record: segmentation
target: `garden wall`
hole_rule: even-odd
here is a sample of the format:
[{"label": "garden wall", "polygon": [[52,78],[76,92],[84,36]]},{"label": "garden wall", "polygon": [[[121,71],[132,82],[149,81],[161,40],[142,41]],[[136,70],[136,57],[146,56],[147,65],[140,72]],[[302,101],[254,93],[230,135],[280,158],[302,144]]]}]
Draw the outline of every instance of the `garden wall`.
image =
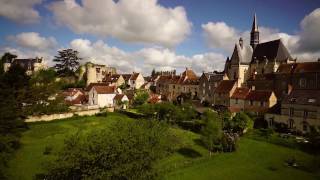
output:
[{"label": "garden wall", "polygon": [[[94,115],[100,112],[100,109],[92,109],[90,110],[86,110],[71,112],[59,114],[44,115],[36,116],[30,116],[24,121],[27,122],[34,122],[45,121],[49,121],[68,118],[75,116],[73,115],[83,116],[87,116],[85,115],[91,116],[89,115]],[[112,109],[108,109],[108,111],[113,111]]]}]

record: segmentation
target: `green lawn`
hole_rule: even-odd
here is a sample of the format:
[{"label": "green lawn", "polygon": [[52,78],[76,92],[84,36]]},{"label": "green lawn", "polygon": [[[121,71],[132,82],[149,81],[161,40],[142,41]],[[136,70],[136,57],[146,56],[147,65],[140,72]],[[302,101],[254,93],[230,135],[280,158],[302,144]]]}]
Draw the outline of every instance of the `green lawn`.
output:
[{"label": "green lawn", "polygon": [[[287,148],[260,141],[253,140],[248,138],[242,138],[240,142],[240,149],[235,153],[216,154],[209,158],[208,152],[198,143],[200,136],[197,134],[177,128],[172,128],[172,131],[180,138],[181,148],[171,156],[161,161],[158,166],[166,175],[165,179],[247,179],[319,179],[320,176],[302,169],[308,169],[312,160],[312,156],[297,150]],[[43,153],[46,147],[53,147],[53,153],[60,149],[63,143],[63,139],[67,136],[78,131],[84,131],[107,128],[113,122],[121,120],[133,120],[126,116],[116,113],[109,113],[107,117],[77,117],[72,119],[49,122],[29,124],[30,129],[24,133],[21,139],[22,147],[15,153],[15,157],[10,161],[8,174],[11,175],[10,179],[16,180],[20,179],[27,180],[31,180],[35,174],[43,172],[43,166],[45,161],[49,161],[54,157],[51,155],[44,155]],[[293,155],[298,158],[298,163],[305,168],[296,169],[288,167],[284,164],[285,160]]]}]

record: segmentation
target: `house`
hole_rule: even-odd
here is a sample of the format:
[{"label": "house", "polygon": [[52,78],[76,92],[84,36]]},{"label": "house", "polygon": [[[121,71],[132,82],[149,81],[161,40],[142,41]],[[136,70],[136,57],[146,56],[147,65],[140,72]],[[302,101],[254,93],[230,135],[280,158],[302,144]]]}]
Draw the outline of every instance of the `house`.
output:
[{"label": "house", "polygon": [[42,57],[41,58],[36,57],[36,58],[21,59],[17,59],[15,58],[10,61],[12,62],[6,61],[4,64],[4,72],[7,72],[13,64],[14,65],[18,65],[24,69],[25,71],[26,69],[26,74],[29,75],[33,74],[33,73],[46,68],[46,66]]},{"label": "house", "polygon": [[213,94],[215,89],[222,80],[228,80],[228,79],[227,75],[223,72],[219,72],[215,71],[213,72],[206,72],[208,73],[203,72],[203,73],[199,79],[199,93],[198,95],[201,102],[208,102],[213,103]]},{"label": "house", "polygon": [[145,82],[144,78],[141,73],[136,73],[134,72],[129,79],[128,84],[131,87],[129,88],[136,89],[140,89],[141,87]]},{"label": "house", "polygon": [[112,86],[116,86],[118,87],[125,84],[125,81],[122,75],[120,74],[110,74],[106,75],[102,81],[102,82],[107,83]]},{"label": "house", "polygon": [[79,68],[81,72],[79,76],[81,77],[86,76],[86,81],[88,86],[91,83],[101,83],[107,74],[108,75],[116,74],[116,69],[113,67],[109,67],[105,65],[90,63],[92,62],[89,62]]},{"label": "house", "polygon": [[245,109],[245,102],[248,95],[250,91],[250,89],[248,88],[236,88],[230,99],[230,106],[229,108],[230,112],[237,112],[244,111]]},{"label": "house", "polygon": [[245,100],[245,102],[244,107],[245,111],[253,112],[257,114],[263,114],[265,113],[272,107],[277,103],[277,99],[274,92],[273,91],[263,90],[251,90],[247,96]]},{"label": "house", "polygon": [[87,98],[84,91],[82,90],[84,89],[78,88],[70,88],[66,90],[62,93],[64,97],[65,102],[70,105],[81,105],[87,102]]},{"label": "house", "polygon": [[285,97],[281,103],[281,111],[276,113],[269,113],[265,115],[265,118],[268,122],[269,127],[274,127],[281,124],[289,129],[297,132],[306,133],[310,131],[310,126],[320,126],[320,90],[313,90],[293,89],[290,94]]},{"label": "house", "polygon": [[89,105],[97,105],[101,108],[106,107],[113,107],[114,105],[114,98],[116,95],[117,94],[115,86],[108,86],[96,85],[92,85],[89,91],[88,101]]},{"label": "house", "polygon": [[153,104],[159,103],[162,102],[161,99],[161,95],[155,94],[150,94],[150,96],[148,102],[148,103]]},{"label": "house", "polygon": [[230,105],[230,98],[234,92],[237,86],[237,81],[235,80],[222,80],[217,87],[214,92],[214,102],[213,102],[215,106],[220,106],[229,107]]},{"label": "house", "polygon": [[116,94],[116,96],[114,96],[113,103],[114,107],[117,109],[126,109],[128,108],[129,98],[124,94]]}]

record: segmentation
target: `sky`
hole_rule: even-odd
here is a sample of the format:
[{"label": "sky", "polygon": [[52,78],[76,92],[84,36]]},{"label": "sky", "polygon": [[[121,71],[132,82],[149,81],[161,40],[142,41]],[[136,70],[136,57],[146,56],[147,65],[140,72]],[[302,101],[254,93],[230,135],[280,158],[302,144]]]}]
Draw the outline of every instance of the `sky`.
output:
[{"label": "sky", "polygon": [[19,58],[44,57],[48,66],[54,66],[52,60],[59,50],[66,48],[71,48],[78,51],[84,62],[90,61],[96,63],[116,67],[119,72],[141,72],[148,75],[154,67],[157,70],[166,70],[177,69],[179,73],[187,67],[192,69],[199,74],[205,71],[222,70],[227,57],[232,55],[232,51],[239,38],[243,37],[245,45],[249,45],[249,37],[254,13],[256,13],[260,32],[260,43],[281,38],[293,57],[300,61],[316,61],[320,56],[320,0],[270,0],[266,1],[260,0],[226,0],[220,1],[210,0],[78,0],[0,0],[0,53],[9,52],[16,54]]}]

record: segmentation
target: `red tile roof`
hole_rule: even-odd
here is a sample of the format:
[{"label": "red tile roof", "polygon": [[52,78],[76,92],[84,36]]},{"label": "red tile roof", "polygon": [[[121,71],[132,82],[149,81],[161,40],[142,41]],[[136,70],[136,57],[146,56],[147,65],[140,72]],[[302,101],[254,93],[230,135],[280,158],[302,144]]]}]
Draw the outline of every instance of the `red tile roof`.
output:
[{"label": "red tile roof", "polygon": [[122,100],[122,98],[126,95],[122,94],[116,94],[116,97],[115,95],[114,100],[118,100],[118,101]]},{"label": "red tile roof", "polygon": [[229,93],[232,89],[235,86],[236,82],[235,80],[222,80],[219,84],[215,90],[215,93]]},{"label": "red tile roof", "polygon": [[114,87],[116,86],[94,86],[91,88],[94,88],[97,92],[99,94],[111,94],[115,93],[116,88]]},{"label": "red tile roof", "polygon": [[182,74],[183,77],[187,77],[189,79],[198,79],[196,75],[192,70],[188,69],[186,69]]},{"label": "red tile roof", "polygon": [[103,78],[103,82],[113,83],[118,81],[117,80],[121,77],[120,76],[122,75],[116,74],[112,74],[114,75],[106,75],[104,79]]},{"label": "red tile roof", "polygon": [[260,101],[268,101],[272,93],[272,91],[255,90],[254,90],[252,91],[250,91],[246,98],[247,100]]},{"label": "red tile roof", "polygon": [[311,72],[320,72],[320,62],[305,62],[303,63],[297,63],[296,67],[294,71],[294,73],[298,73]]},{"label": "red tile roof", "polygon": [[249,94],[250,90],[249,88],[236,88],[236,89],[232,95],[231,98],[236,99],[246,99],[247,95]]},{"label": "red tile roof", "polygon": [[93,86],[109,86],[109,83],[91,83],[87,86],[86,90],[89,91],[90,91]]}]

